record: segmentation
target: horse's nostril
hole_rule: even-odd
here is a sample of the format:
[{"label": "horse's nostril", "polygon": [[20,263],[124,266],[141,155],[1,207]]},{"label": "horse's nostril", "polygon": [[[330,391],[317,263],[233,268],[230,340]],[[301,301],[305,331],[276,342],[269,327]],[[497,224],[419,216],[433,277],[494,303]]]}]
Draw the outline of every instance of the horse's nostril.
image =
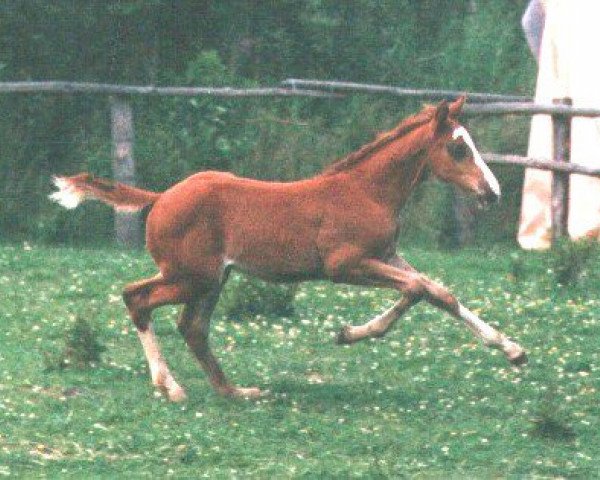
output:
[{"label": "horse's nostril", "polygon": [[492,191],[488,191],[485,195],[485,201],[488,203],[499,203],[500,199],[500,195],[498,195],[494,192]]}]

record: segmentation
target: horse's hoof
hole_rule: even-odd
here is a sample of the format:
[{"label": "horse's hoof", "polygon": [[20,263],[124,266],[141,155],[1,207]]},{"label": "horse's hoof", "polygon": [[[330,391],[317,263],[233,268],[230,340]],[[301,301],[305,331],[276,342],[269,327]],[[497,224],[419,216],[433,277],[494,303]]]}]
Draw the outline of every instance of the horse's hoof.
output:
[{"label": "horse's hoof", "polygon": [[342,327],[337,336],[335,341],[337,345],[347,345],[352,343],[350,340],[349,333],[350,327],[347,325]]},{"label": "horse's hoof", "polygon": [[230,392],[230,396],[235,398],[250,399],[256,399],[261,397],[266,394],[257,387],[251,387],[247,388],[237,387]]},{"label": "horse's hoof", "polygon": [[183,401],[187,400],[187,396],[183,388],[179,387],[175,388],[173,388],[167,391],[167,395],[170,401],[177,403],[183,402]]},{"label": "horse's hoof", "polygon": [[528,358],[526,352],[523,350],[519,352],[513,357],[508,357],[509,362],[513,365],[519,367],[524,365],[528,363]]},{"label": "horse's hoof", "polygon": [[168,387],[164,385],[156,385],[159,392],[171,402],[179,403],[187,400],[187,396],[184,389],[179,385]]}]

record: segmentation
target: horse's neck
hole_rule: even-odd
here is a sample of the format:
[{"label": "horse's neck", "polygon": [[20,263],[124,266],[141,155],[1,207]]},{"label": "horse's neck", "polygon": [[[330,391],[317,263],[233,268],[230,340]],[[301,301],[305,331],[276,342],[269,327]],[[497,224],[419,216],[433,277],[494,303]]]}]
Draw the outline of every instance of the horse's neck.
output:
[{"label": "horse's neck", "polygon": [[399,139],[374,154],[366,161],[354,168],[352,173],[362,182],[366,191],[380,202],[390,207],[395,213],[399,212],[416,186],[423,180],[425,168],[425,144],[420,137],[411,135],[414,138]]}]

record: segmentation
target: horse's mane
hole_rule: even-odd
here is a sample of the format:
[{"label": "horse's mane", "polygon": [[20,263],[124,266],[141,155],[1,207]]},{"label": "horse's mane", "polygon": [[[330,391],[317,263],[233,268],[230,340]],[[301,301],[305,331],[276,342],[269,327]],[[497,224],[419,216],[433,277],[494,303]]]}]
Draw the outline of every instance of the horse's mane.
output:
[{"label": "horse's mane", "polygon": [[391,130],[378,134],[373,141],[364,145],[357,150],[349,154],[345,157],[336,161],[325,168],[322,173],[328,175],[348,170],[363,162],[376,152],[393,141],[405,135],[416,128],[430,121],[436,107],[426,106],[422,111],[404,120]]}]

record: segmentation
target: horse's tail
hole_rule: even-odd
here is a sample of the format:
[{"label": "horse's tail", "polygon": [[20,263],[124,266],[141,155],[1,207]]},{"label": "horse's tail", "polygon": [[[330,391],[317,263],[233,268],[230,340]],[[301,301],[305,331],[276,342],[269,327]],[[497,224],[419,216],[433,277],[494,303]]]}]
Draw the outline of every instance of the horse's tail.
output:
[{"label": "horse's tail", "polygon": [[48,197],[68,209],[73,209],[87,199],[95,199],[110,205],[117,211],[136,211],[153,204],[158,200],[161,194],[126,185],[122,183],[95,177],[87,173],[81,173],[75,176],[65,177],[54,177],[53,180],[58,190]]}]

